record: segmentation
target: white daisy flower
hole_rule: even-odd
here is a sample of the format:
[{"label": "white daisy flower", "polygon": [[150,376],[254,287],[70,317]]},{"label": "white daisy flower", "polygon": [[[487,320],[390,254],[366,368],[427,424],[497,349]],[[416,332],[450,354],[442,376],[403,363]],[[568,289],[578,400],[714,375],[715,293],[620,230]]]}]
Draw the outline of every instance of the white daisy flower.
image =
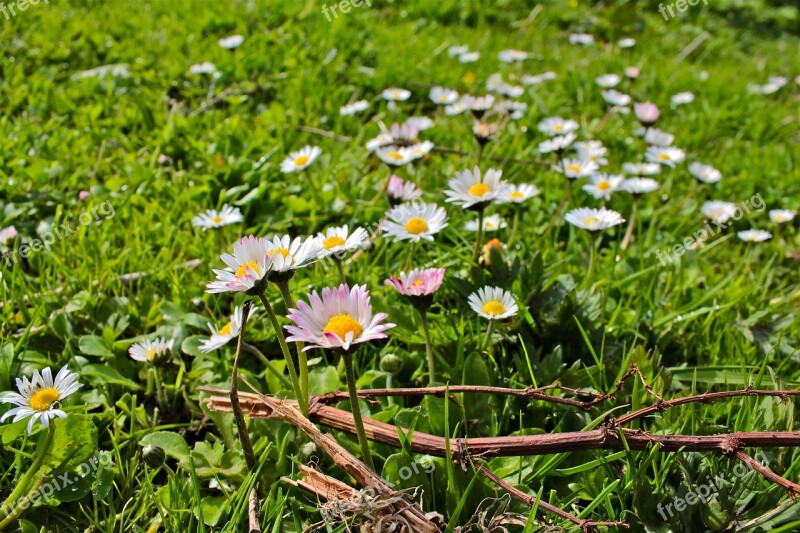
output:
[{"label": "white daisy flower", "polygon": [[414,128],[418,131],[423,131],[432,128],[434,124],[433,120],[427,117],[423,116],[412,116],[407,119],[405,123],[406,124]]},{"label": "white daisy flower", "polygon": [[391,145],[393,146],[385,146],[375,149],[375,155],[385,163],[391,166],[402,166],[412,161],[416,158],[409,147],[399,147]]},{"label": "white daisy flower", "polygon": [[479,118],[495,104],[495,98],[492,94],[479,97],[465,97],[464,99],[466,104],[468,104],[470,110]]},{"label": "white daisy flower", "polygon": [[717,223],[722,224],[728,222],[731,218],[735,216],[738,209],[736,205],[732,203],[723,201],[707,201],[701,208],[701,213],[706,217]]},{"label": "white daisy flower", "polygon": [[522,184],[518,185],[510,184],[506,184],[506,186],[501,189],[501,191],[495,200],[495,202],[499,204],[518,203],[522,203],[540,194],[539,190],[535,185],[529,184]]},{"label": "white daisy flower", "polygon": [[594,140],[575,143],[574,147],[578,155],[579,159],[589,160],[594,162],[601,166],[608,164],[608,160],[604,157],[607,153],[607,149],[601,141]]},{"label": "white daisy flower", "polygon": [[605,74],[600,76],[595,79],[596,84],[602,88],[609,89],[614,87],[621,82],[621,77],[616,74]]},{"label": "white daisy flower", "polygon": [[676,94],[671,97],[671,105],[673,108],[681,105],[688,104],[694,101],[695,97],[692,92],[682,92]]},{"label": "white daisy flower", "polygon": [[656,105],[650,102],[634,103],[634,111],[637,118],[642,125],[646,127],[650,127],[656,123],[660,115],[660,110]]},{"label": "white daisy flower", "polygon": [[282,161],[281,166],[281,172],[287,174],[301,171],[311,165],[322,152],[319,147],[307,145],[298,151],[291,152],[287,158]]},{"label": "white daisy flower", "polygon": [[378,313],[373,316],[369,293],[364,286],[355,285],[352,289],[345,283],[336,288],[323,288],[321,299],[316,291],[308,295],[309,304],[298,300],[296,309],[289,309],[288,318],[294,323],[284,328],[292,335],[285,340],[289,342],[300,342],[307,343],[303,351],[318,348],[339,348],[348,351],[351,346],[359,343],[386,338],[385,331],[396,325],[389,323],[380,324],[389,316],[385,313]]},{"label": "white daisy flower", "polygon": [[527,52],[519,50],[507,49],[500,52],[498,56],[500,60],[505,63],[509,63],[518,62],[526,60],[530,56]]},{"label": "white daisy flower", "polygon": [[570,223],[578,227],[592,231],[598,231],[607,229],[625,222],[620,213],[602,208],[598,209],[586,208],[579,208],[571,211],[565,215],[565,219]]},{"label": "white daisy flower", "polygon": [[18,236],[18,233],[15,227],[12,225],[4,228],[0,228],[0,243],[4,244]]},{"label": "white daisy flower", "polygon": [[228,292],[246,292],[251,290],[265,278],[272,266],[272,259],[267,253],[269,242],[265,239],[251,235],[242,239],[234,244],[233,255],[223,253],[220,257],[227,266],[226,270],[213,269],[218,279],[207,284],[207,292],[211,293]]},{"label": "white daisy flower", "polygon": [[457,91],[450,89],[438,86],[431,88],[429,95],[430,100],[438,105],[447,105],[452,104],[458,101],[459,95]]},{"label": "white daisy flower", "polygon": [[476,165],[472,170],[468,169],[457,173],[455,178],[448,180],[448,190],[444,191],[448,197],[446,202],[455,204],[465,208],[473,208],[480,209],[496,197],[504,185],[501,179],[503,171],[489,168],[483,176]]},{"label": "white daisy flower", "polygon": [[[243,309],[242,307],[236,306],[229,322],[218,330],[211,322],[207,324],[211,332],[210,337],[201,341],[200,345],[198,348],[200,352],[207,353],[212,352],[224,346],[230,341],[237,338],[241,330]],[[253,307],[248,318],[251,319],[256,315],[257,308]]]},{"label": "white daisy flower", "polygon": [[480,52],[470,52],[459,55],[459,63],[472,63],[477,61],[480,57]]},{"label": "white daisy flower", "polygon": [[490,75],[486,82],[485,87],[486,91],[492,92],[496,92],[503,84],[504,86],[504,81],[500,73],[496,73],[491,75]]},{"label": "white daisy flower", "polygon": [[657,163],[674,168],[676,164],[685,160],[685,153],[680,149],[672,147],[651,146],[646,149],[645,157],[648,161]]},{"label": "white daisy flower", "polygon": [[591,34],[581,33],[574,33],[569,35],[569,42],[572,44],[577,44],[582,45],[589,46],[594,44],[594,38]]},{"label": "white daisy flower", "polygon": [[447,226],[447,218],[445,210],[435,204],[427,204],[423,202],[413,202],[399,205],[393,208],[386,214],[387,220],[383,226],[383,231],[397,241],[408,240],[418,242],[423,239],[433,242],[433,236]]},{"label": "white daisy flower", "polygon": [[495,109],[499,112],[506,113],[510,113],[510,118],[516,120],[524,117],[528,109],[527,103],[505,100],[495,105]]},{"label": "white daisy flower", "polygon": [[[483,217],[483,232],[491,232],[506,228],[508,223],[497,214]],[[470,220],[464,224],[464,229],[468,231],[477,232],[478,230],[478,220]]]},{"label": "white daisy flower", "polygon": [[423,141],[425,142],[415,144],[407,148],[414,160],[415,159],[419,159],[423,157],[429,153],[434,148],[434,144],[430,141]]},{"label": "white daisy flower", "polygon": [[520,86],[513,85],[505,83],[498,87],[496,93],[512,98],[516,98],[524,94],[524,88]]},{"label": "white daisy flower", "polygon": [[610,200],[612,193],[619,190],[625,178],[621,175],[597,174],[589,177],[589,183],[585,184],[582,189],[591,195],[596,199]]},{"label": "white daisy flower", "polygon": [[219,46],[225,49],[232,50],[239,47],[244,41],[244,37],[240,35],[233,35],[223,38],[218,41]]},{"label": "white daisy flower", "polygon": [[624,181],[621,186],[621,189],[626,191],[633,195],[639,195],[655,191],[660,187],[659,183],[655,180],[648,178],[632,178]]},{"label": "white daisy flower", "polygon": [[133,344],[129,349],[129,354],[132,359],[139,362],[148,363],[152,363],[160,360],[168,356],[172,349],[174,339],[167,340],[163,338],[157,338],[153,340],[146,340]]},{"label": "white daisy flower", "polygon": [[298,237],[292,239],[287,234],[281,237],[275,236],[272,240],[267,242],[267,248],[266,253],[272,260],[272,265],[270,276],[275,272],[286,272],[295,270],[316,262],[320,257],[325,249],[323,243],[318,239],[314,237],[308,237],[305,239]]},{"label": "white daisy flower", "polygon": [[576,179],[593,175],[595,173],[599,170],[599,166],[596,162],[586,159],[575,159],[565,158],[561,163],[552,167],[555,170],[563,174],[570,179]]},{"label": "white daisy flower", "polygon": [[720,171],[709,165],[702,164],[698,162],[693,162],[688,167],[689,172],[698,180],[707,184],[712,184],[721,181],[722,175]]},{"label": "white daisy flower", "polygon": [[493,320],[498,320],[511,317],[518,313],[518,306],[511,293],[501,288],[486,286],[471,294],[468,299],[469,306],[480,316],[486,319]]},{"label": "white daisy flower", "polygon": [[737,236],[740,240],[748,242],[762,242],[768,240],[773,237],[769,231],[751,229],[749,230],[741,231],[737,233]]},{"label": "white daisy flower", "polygon": [[388,101],[405,101],[409,99],[411,95],[411,92],[405,89],[399,88],[389,88],[384,90],[381,94],[383,98]]},{"label": "white daisy flower", "polygon": [[646,176],[659,174],[661,171],[661,166],[656,163],[623,163],[623,172],[636,176]]},{"label": "white daisy flower", "polygon": [[631,104],[632,98],[628,95],[612,89],[613,90],[603,91],[601,93],[602,98],[607,102],[615,106],[627,106]]},{"label": "white daisy flower", "polygon": [[448,48],[448,55],[452,57],[459,56],[469,52],[469,49],[467,45],[456,45]]},{"label": "white daisy flower", "polygon": [[567,120],[560,117],[549,117],[541,121],[538,126],[538,130],[547,135],[552,136],[564,135],[577,130],[578,128],[578,123],[573,120]]},{"label": "white daisy flower", "polygon": [[648,128],[644,134],[644,140],[649,144],[655,146],[670,146],[674,140],[674,136],[670,134],[654,128]]},{"label": "white daisy flower", "polygon": [[393,137],[387,132],[383,132],[376,137],[368,141],[365,146],[368,152],[373,152],[379,148],[385,146],[392,144],[394,141]]},{"label": "white daisy flower", "polygon": [[523,75],[520,81],[524,85],[538,85],[546,81],[556,79],[557,75],[555,72],[548,71],[537,75]]},{"label": "white daisy flower", "polygon": [[484,143],[494,139],[500,128],[500,123],[489,123],[476,120],[473,126],[473,133],[479,142]]},{"label": "white daisy flower", "polygon": [[462,100],[453,104],[447,105],[444,109],[445,115],[449,116],[453,116],[458,115],[464,112],[468,109],[467,103]]},{"label": "white daisy flower", "polygon": [[323,233],[319,233],[317,237],[324,249],[319,254],[321,258],[334,255],[338,258],[343,257],[344,253],[360,248],[370,238],[368,233],[363,227],[357,227],[351,234],[347,225],[329,228]]},{"label": "white daisy flower", "polygon": [[387,190],[387,194],[393,206],[403,202],[415,200],[421,197],[422,192],[412,181],[405,181],[401,178],[395,175],[391,175],[389,180],[389,184]]},{"label": "white daisy flower", "polygon": [[220,211],[210,209],[192,219],[192,226],[201,227],[203,231],[213,228],[217,228],[236,223],[242,222],[244,219],[239,207],[234,207],[224,204]]},{"label": "white daisy flower", "polygon": [[540,153],[561,152],[568,148],[575,139],[577,135],[570,133],[566,135],[552,137],[551,139],[546,140],[539,144],[537,148]]},{"label": "white daisy flower", "polygon": [[41,374],[36,369],[30,381],[25,377],[16,379],[16,385],[19,393],[5,392],[0,395],[0,402],[12,404],[16,406],[1,416],[0,423],[13,416],[12,423],[28,417],[27,432],[31,434],[35,420],[39,420],[44,427],[48,427],[50,420],[56,417],[66,418],[67,414],[63,410],[59,409],[61,401],[81,388],[82,384],[76,382],[78,374],[69,371],[68,367],[64,365],[53,380],[50,367],[43,369]]},{"label": "white daisy flower", "polygon": [[196,64],[190,66],[189,71],[191,74],[200,75],[207,75],[215,73],[217,71],[216,67],[213,63],[207,62],[204,62]]},{"label": "white daisy flower", "polygon": [[617,44],[619,47],[624,49],[631,48],[636,45],[636,40],[633,38],[624,38],[619,40]]},{"label": "white daisy flower", "polygon": [[401,124],[393,123],[387,133],[392,137],[392,142],[401,145],[411,144],[417,141],[420,129],[413,124],[413,122],[407,121]]},{"label": "white daisy flower", "polygon": [[792,210],[770,210],[769,213],[770,220],[775,223],[782,223],[791,222],[794,218],[796,216],[796,212]]},{"label": "white daisy flower", "polygon": [[365,100],[360,100],[340,107],[340,116],[350,116],[368,109],[369,105],[369,102]]}]

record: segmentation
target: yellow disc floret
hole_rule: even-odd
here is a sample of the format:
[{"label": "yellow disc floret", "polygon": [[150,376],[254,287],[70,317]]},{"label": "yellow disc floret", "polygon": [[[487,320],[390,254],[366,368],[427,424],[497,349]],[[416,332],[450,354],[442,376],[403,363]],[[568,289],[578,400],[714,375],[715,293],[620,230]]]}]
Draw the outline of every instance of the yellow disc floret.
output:
[{"label": "yellow disc floret", "polygon": [[345,240],[339,236],[332,236],[327,238],[323,241],[323,245],[328,251],[335,247],[340,246],[345,244]]},{"label": "yellow disc floret", "polygon": [[504,305],[499,301],[493,300],[486,303],[483,308],[484,312],[488,315],[492,316],[496,316],[505,313],[506,309]]},{"label": "yellow disc floret", "polygon": [[486,194],[491,191],[490,187],[483,183],[476,183],[469,188],[468,191],[472,196],[482,197]]},{"label": "yellow disc floret", "polygon": [[409,233],[417,235],[423,233],[428,229],[428,225],[426,221],[419,217],[414,217],[406,221],[405,228]]},{"label": "yellow disc floret", "polygon": [[358,338],[362,331],[362,328],[358,321],[348,314],[338,314],[330,318],[330,319],[323,329],[324,332],[333,333],[343,340],[345,339],[348,333],[353,333],[353,339]]},{"label": "yellow disc floret", "polygon": [[44,388],[31,395],[28,401],[30,407],[37,411],[46,411],[60,398],[60,392],[54,388]]}]

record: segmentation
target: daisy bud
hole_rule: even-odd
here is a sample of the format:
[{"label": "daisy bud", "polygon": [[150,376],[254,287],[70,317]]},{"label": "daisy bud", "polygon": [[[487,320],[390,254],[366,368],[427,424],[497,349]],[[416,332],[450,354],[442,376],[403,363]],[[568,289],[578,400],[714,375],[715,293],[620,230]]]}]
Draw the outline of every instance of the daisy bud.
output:
[{"label": "daisy bud", "polygon": [[402,370],[404,363],[403,359],[399,356],[395,354],[386,354],[381,358],[380,363],[380,369],[384,372],[394,374],[396,374]]},{"label": "daisy bud", "polygon": [[152,445],[147,445],[142,450],[142,457],[145,463],[152,468],[157,468],[163,465],[166,458],[165,451],[160,447]]},{"label": "daisy bud", "polygon": [[505,250],[505,246],[499,239],[495,238],[490,240],[484,245],[483,250],[483,264],[489,266],[491,265],[491,250],[496,249],[502,255]]},{"label": "daisy bud", "polygon": [[655,104],[648,102],[643,103],[638,103],[634,104],[634,111],[637,118],[644,127],[652,127],[657,121],[660,114],[659,108]]}]

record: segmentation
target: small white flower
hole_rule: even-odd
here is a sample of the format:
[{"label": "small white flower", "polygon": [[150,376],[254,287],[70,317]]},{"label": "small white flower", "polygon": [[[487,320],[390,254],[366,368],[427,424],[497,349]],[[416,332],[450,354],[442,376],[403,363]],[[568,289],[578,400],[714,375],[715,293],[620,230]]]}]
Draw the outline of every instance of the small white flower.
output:
[{"label": "small white flower", "polygon": [[320,257],[326,257],[334,254],[338,259],[342,258],[345,252],[349,252],[361,247],[370,238],[368,233],[363,227],[357,227],[351,234],[347,225],[329,228],[323,233],[319,233],[317,237],[322,244],[323,248],[319,254]]},{"label": "small white flower", "polygon": [[228,267],[224,269],[213,269],[218,280],[207,283],[207,292],[211,293],[228,292],[245,292],[251,290],[259,282],[265,278],[272,266],[272,258],[266,253],[269,245],[268,240],[251,235],[242,239],[234,244],[233,255],[225,253],[219,256]]},{"label": "small white flower", "polygon": [[0,402],[12,404],[16,406],[0,417],[0,422],[4,422],[8,417],[14,417],[12,423],[28,417],[27,432],[31,434],[35,420],[39,420],[44,427],[48,427],[50,420],[57,417],[66,419],[67,415],[60,407],[60,402],[83,386],[77,382],[78,374],[69,371],[68,367],[64,365],[53,380],[50,367],[43,369],[41,374],[36,369],[30,381],[25,377],[16,379],[17,392],[5,392],[0,395]]},{"label": "small white flower", "polygon": [[386,214],[387,219],[382,230],[397,241],[408,240],[418,242],[423,239],[433,242],[433,236],[447,226],[447,218],[445,210],[435,204],[427,204],[423,202],[415,202],[399,205],[393,208]]},{"label": "small white flower", "polygon": [[287,158],[282,161],[281,166],[281,171],[286,174],[302,171],[313,163],[322,152],[319,147],[307,145],[298,151],[291,152]]},{"label": "small white flower", "polygon": [[480,52],[470,52],[459,55],[459,59],[460,63],[472,63],[477,61],[480,57]]},{"label": "small white flower", "polygon": [[4,228],[0,228],[0,244],[4,244],[13,239],[17,237],[18,233],[15,227],[13,225]]},{"label": "small white flower", "polygon": [[725,223],[735,216],[738,209],[735,204],[729,202],[719,201],[707,201],[701,208],[701,213],[706,217],[717,223],[721,224]]},{"label": "small white flower", "polygon": [[749,229],[751,230],[741,231],[737,233],[737,236],[740,240],[748,242],[762,242],[768,240],[772,237],[772,233],[762,230]]},{"label": "small white flower", "polygon": [[133,344],[129,349],[129,354],[132,359],[139,362],[151,363],[164,357],[171,352],[174,339],[167,340],[162,338],[157,338],[153,340],[146,340]]},{"label": "small white flower", "polygon": [[609,103],[616,106],[627,106],[631,104],[632,98],[628,95],[615,90],[609,90],[607,91],[602,91],[601,95],[604,100]]},{"label": "small white flower", "polygon": [[393,174],[390,178],[387,193],[392,203],[395,204],[418,199],[422,195],[422,191],[411,181],[404,181],[399,177]]},{"label": "small white flower", "polygon": [[634,195],[638,195],[643,194],[657,190],[660,186],[657,181],[649,178],[632,178],[624,181],[620,188]]},{"label": "small white flower", "polygon": [[566,158],[559,164],[553,166],[553,169],[563,174],[570,179],[577,179],[583,177],[591,176],[599,170],[599,166],[596,162],[586,159],[574,159]]},{"label": "small white flower", "polygon": [[573,120],[567,120],[560,117],[549,117],[541,121],[538,126],[539,131],[550,136],[555,136],[564,135],[577,130],[578,128],[578,123]]},{"label": "small white flower", "polygon": [[394,141],[393,137],[387,132],[383,132],[376,137],[366,142],[366,148],[368,152],[373,152],[378,148],[392,144]]},{"label": "small white flower", "polygon": [[659,174],[661,171],[661,166],[656,163],[623,163],[623,172],[636,176],[646,176]]},{"label": "small white flower", "polygon": [[411,95],[411,92],[405,89],[399,88],[389,88],[384,90],[381,94],[384,100],[391,101],[405,101],[409,99]]},{"label": "small white flower", "polygon": [[583,159],[595,162],[600,166],[608,164],[608,160],[605,157],[607,150],[601,141],[594,140],[575,143],[574,147],[577,153],[579,159]]},{"label": "small white flower", "polygon": [[676,94],[671,97],[671,105],[673,108],[681,105],[688,104],[694,101],[695,97],[692,92],[682,92]]},{"label": "small white flower", "polygon": [[244,37],[240,35],[232,35],[221,39],[218,42],[219,46],[225,49],[232,50],[239,47],[243,43]]},{"label": "small white flower", "polygon": [[613,106],[610,108],[610,112],[615,113],[617,113],[622,115],[626,115],[630,114],[631,110],[629,107],[625,106]]},{"label": "small white flower", "polygon": [[510,317],[516,315],[518,311],[518,306],[513,297],[509,292],[501,288],[486,286],[471,294],[468,299],[469,306],[480,316],[486,319],[493,320],[498,320]]},{"label": "small white flower", "polygon": [[538,85],[546,81],[556,79],[557,75],[555,72],[548,71],[537,75],[523,75],[520,81],[524,85]]},{"label": "small white flower", "polygon": [[685,160],[685,153],[680,149],[671,147],[651,146],[646,150],[645,157],[646,159],[651,162],[657,163],[674,168],[676,164]]},{"label": "small white flower", "polygon": [[[237,338],[241,329],[243,312],[243,308],[236,306],[230,318],[230,321],[222,327],[218,329],[211,323],[207,324],[211,333],[210,338],[202,340],[198,350],[204,353],[209,353],[218,349],[224,346],[233,339]],[[250,312],[249,321],[256,315],[257,308],[253,307]]]},{"label": "small white flower", "polygon": [[602,88],[609,89],[614,87],[621,82],[621,77],[616,74],[607,74],[600,76],[595,79],[596,84]]},{"label": "small white flower", "polygon": [[[482,226],[484,232],[492,232],[497,230],[507,228],[507,223],[497,214],[483,217],[483,222]],[[468,231],[477,232],[478,230],[478,220],[470,220],[464,224],[464,229]]]},{"label": "small white flower", "polygon": [[530,56],[527,52],[519,50],[510,49],[506,49],[499,53],[499,58],[502,62],[509,63],[517,62],[526,60]]},{"label": "small white flower", "polygon": [[447,105],[452,104],[458,101],[459,95],[457,91],[450,89],[437,86],[430,89],[429,97],[436,105]]},{"label": "small white flower", "polygon": [[298,269],[311,264],[317,261],[322,256],[325,249],[321,240],[314,237],[308,237],[305,240],[299,237],[292,239],[287,234],[281,237],[275,236],[272,240],[267,242],[266,255],[271,258],[272,264],[271,272],[286,272]]},{"label": "small white flower", "polygon": [[512,85],[504,83],[499,87],[497,89],[497,93],[506,96],[510,98],[516,98],[524,94],[524,88],[520,86]]},{"label": "small white flower", "polygon": [[483,176],[476,165],[472,170],[468,169],[457,173],[455,178],[448,181],[448,190],[444,191],[448,197],[446,201],[465,208],[480,207],[493,200],[501,190],[504,184],[501,179],[503,171],[489,168]]},{"label": "small white flower", "polygon": [[594,44],[594,38],[592,35],[583,33],[574,33],[569,35],[569,42],[572,44],[578,44],[582,45],[589,46]]},{"label": "small white flower", "polygon": [[636,44],[636,40],[633,38],[624,38],[619,40],[617,44],[618,44],[619,47],[624,49],[628,48],[632,48]]},{"label": "small white flower", "polygon": [[433,120],[427,117],[423,116],[412,116],[407,119],[405,123],[406,124],[414,128],[418,131],[423,131],[432,128],[434,124]]},{"label": "small white flower", "polygon": [[444,110],[445,111],[445,115],[449,116],[453,116],[458,115],[464,112],[468,109],[467,103],[462,100],[453,104],[447,105]]},{"label": "small white flower", "polygon": [[340,107],[340,116],[350,116],[368,109],[369,105],[368,101],[364,100],[359,100],[350,104]]},{"label": "small white flower", "polygon": [[619,189],[624,181],[624,177],[621,175],[596,174],[589,178],[589,183],[585,184],[582,189],[597,199],[601,199],[610,200],[612,193]]},{"label": "small white flower", "polygon": [[499,204],[518,203],[522,203],[540,194],[539,190],[535,185],[527,184],[514,185],[512,184],[507,184],[502,189],[495,202]]},{"label": "small white flower", "polygon": [[578,227],[592,231],[600,231],[621,224],[625,222],[620,213],[602,208],[598,209],[584,208],[579,208],[571,211],[565,215],[565,219],[570,223]]},{"label": "small white flower", "polygon": [[644,140],[649,144],[655,146],[670,146],[674,140],[674,136],[670,134],[654,128],[648,128],[645,133]]},{"label": "small white flower", "polygon": [[693,162],[688,167],[690,173],[698,180],[707,184],[712,184],[721,181],[722,175],[720,171],[709,165],[702,164],[698,162]]},{"label": "small white flower", "polygon": [[784,223],[791,222],[794,218],[796,216],[796,212],[792,210],[770,210],[769,213],[770,220],[775,223]]},{"label": "small white flower", "polygon": [[391,166],[402,166],[412,161],[416,158],[409,147],[399,147],[391,145],[393,146],[384,146],[375,150],[375,155],[385,163]]},{"label": "small white flower", "polygon": [[575,139],[577,135],[570,133],[566,135],[553,137],[540,143],[537,148],[540,153],[561,152],[568,148]]},{"label": "small white flower", "polygon": [[490,75],[486,82],[485,87],[486,91],[495,92],[505,83],[500,73],[497,73]]},{"label": "small white flower", "polygon": [[234,207],[224,204],[220,211],[210,209],[192,219],[192,226],[202,227],[202,232],[212,228],[217,228],[236,223],[242,222],[244,219],[242,214],[238,207]]},{"label": "small white flower", "polygon": [[217,70],[214,64],[209,62],[202,62],[202,63],[191,65],[189,70],[191,74],[200,75],[207,75],[215,73]]},{"label": "small white flower", "polygon": [[469,52],[469,49],[467,45],[456,45],[448,48],[448,55],[452,57],[459,56]]},{"label": "small white flower", "polygon": [[492,94],[479,97],[471,97],[465,96],[463,100],[469,107],[469,108],[474,114],[480,115],[489,110],[495,104],[495,98]]},{"label": "small white flower", "polygon": [[415,144],[407,148],[411,155],[414,159],[418,159],[423,157],[429,153],[434,148],[434,144],[430,141],[423,141],[425,142]]}]

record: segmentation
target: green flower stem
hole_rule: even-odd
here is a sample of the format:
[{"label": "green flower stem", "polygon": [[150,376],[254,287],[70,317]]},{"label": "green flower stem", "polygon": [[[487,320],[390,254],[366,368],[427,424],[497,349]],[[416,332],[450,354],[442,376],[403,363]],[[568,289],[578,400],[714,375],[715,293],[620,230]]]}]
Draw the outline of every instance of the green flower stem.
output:
[{"label": "green flower stem", "polygon": [[412,241],[410,245],[408,258],[407,259],[404,269],[407,273],[410,270],[414,253],[416,245],[416,242]]},{"label": "green flower stem", "polygon": [[478,213],[478,226],[477,231],[476,244],[474,252],[474,261],[477,262],[480,256],[481,248],[483,237],[483,229],[484,211],[480,210]]},{"label": "green flower stem", "polygon": [[48,430],[43,443],[34,453],[33,462],[21,480],[16,486],[0,508],[8,510],[12,508],[12,512],[0,523],[0,530],[4,529],[19,513],[16,510],[17,502],[20,497],[28,488],[33,478],[38,472],[47,456],[53,441],[55,432],[55,419],[51,419],[49,423]]},{"label": "green flower stem", "polygon": [[334,261],[337,267],[341,283],[347,283],[342,260],[338,257],[334,257]]},{"label": "green flower stem", "polygon": [[237,428],[237,432],[239,437],[247,466],[249,471],[252,472],[256,469],[256,461],[254,452],[242,410],[239,402],[238,391],[238,385],[239,375],[238,370],[244,335],[248,317],[251,307],[251,302],[247,301],[244,306],[242,316],[242,325],[237,340],[237,347],[232,369],[230,392],[231,407],[233,412]]},{"label": "green flower stem", "polygon": [[[621,246],[620,246],[622,250],[626,250],[630,242],[632,235],[638,209],[638,202],[636,197],[634,197],[632,210],[628,227],[624,236]],[[642,243],[639,243],[640,248]]]},{"label": "green flower stem", "polygon": [[360,411],[356,386],[356,380],[353,367],[353,355],[348,351],[342,351],[342,356],[344,363],[346,372],[346,376],[352,412],[355,424],[363,461],[371,470],[375,470],[371,456],[367,439]]},{"label": "green flower stem", "polygon": [[291,387],[292,385],[290,381],[280,372],[276,369],[271,361],[256,347],[243,340],[243,349],[256,356],[265,367],[286,387]]},{"label": "green flower stem", "polygon": [[263,292],[258,296],[264,306],[277,337],[287,366],[293,388],[301,410],[305,416],[308,412],[307,398],[304,400],[299,384],[299,382],[292,358],[287,345],[280,325],[273,309]]},{"label": "green flower stem", "polygon": [[488,350],[491,346],[491,337],[493,333],[494,329],[494,320],[489,319],[486,333],[484,342],[481,348],[481,351]]},{"label": "green flower stem", "polygon": [[591,286],[591,282],[593,278],[595,269],[596,257],[596,246],[592,237],[592,234],[589,232],[587,237],[589,241],[590,255],[590,259],[589,268],[583,283],[583,288],[585,289]]},{"label": "green flower stem", "polygon": [[419,313],[423,330],[425,342],[427,363],[429,375],[429,384],[435,382],[435,363],[432,349],[432,345],[427,317],[427,311],[420,309]]},{"label": "green flower stem", "polygon": [[507,242],[507,246],[510,247],[514,240],[517,232],[520,220],[520,214],[521,208],[520,206],[516,206],[514,211],[514,215],[511,232],[509,238]]},{"label": "green flower stem", "polygon": [[[16,501],[15,501],[10,511],[3,505],[2,509],[4,509],[9,512],[0,523],[0,531],[2,531],[19,517],[23,513],[27,506],[25,508],[18,506]],[[34,495],[44,483],[47,478],[47,475],[41,475],[33,484],[23,497],[23,500],[27,500],[30,501],[34,499]]]},{"label": "green flower stem", "polygon": [[163,411],[167,410],[168,404],[166,397],[167,396],[160,376],[160,371],[158,367],[152,366],[154,376],[154,380],[156,391],[156,397],[159,408]]},{"label": "green flower stem", "polygon": [[[386,388],[388,389],[392,389],[393,387],[393,373],[391,372],[387,372],[386,375]],[[390,395],[390,396],[387,397],[388,405],[390,406],[395,404],[394,397]]]},{"label": "green flower stem", "polygon": [[[299,366],[299,376],[300,388],[306,408],[305,414],[307,415],[307,411],[309,392],[309,381],[307,356],[304,350],[304,344],[299,341],[295,342]],[[277,282],[288,312],[288,309],[296,307],[291,293],[288,280]]]}]

